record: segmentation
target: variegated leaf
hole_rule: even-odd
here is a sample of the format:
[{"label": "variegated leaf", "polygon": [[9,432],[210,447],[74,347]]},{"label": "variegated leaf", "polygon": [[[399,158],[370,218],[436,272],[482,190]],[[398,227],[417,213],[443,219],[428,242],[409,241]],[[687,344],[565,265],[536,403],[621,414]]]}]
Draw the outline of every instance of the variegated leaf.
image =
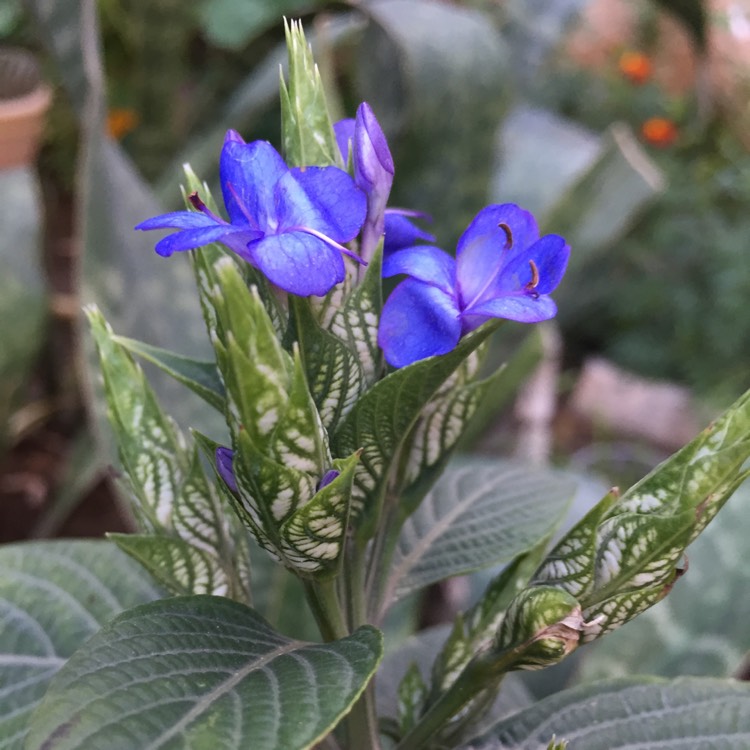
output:
[{"label": "variegated leaf", "polygon": [[347,534],[353,475],[359,457],[356,453],[346,459],[333,461],[333,468],[340,473],[333,481],[316,492],[307,504],[298,509],[284,525],[281,531],[281,550],[288,564],[296,570],[311,574],[335,574],[340,567],[341,555]]},{"label": "variegated leaf", "polygon": [[400,729],[403,735],[414,726],[419,716],[427,694],[427,689],[417,663],[412,663],[405,674],[398,688],[398,714],[397,718]]},{"label": "variegated leaf", "polygon": [[313,59],[312,52],[305,38],[301,23],[293,21],[285,26],[286,38],[289,61],[289,84],[287,89],[282,77],[280,86],[282,123],[282,139],[285,158],[289,166],[301,166],[316,165],[321,166],[336,165],[341,163],[330,117],[327,107],[325,92],[319,71]]},{"label": "variegated leaf", "polygon": [[365,507],[365,515],[360,526],[362,536],[371,536],[380,512],[387,479],[394,459],[424,407],[456,369],[493,331],[497,324],[493,322],[485,325],[465,337],[453,351],[440,357],[430,357],[393,372],[378,382],[364,394],[340,425],[332,439],[334,455],[347,455],[362,449],[361,461],[355,474],[353,497],[353,512],[358,513]]},{"label": "variegated leaf", "polygon": [[[141,370],[124,347],[116,339],[100,313],[90,309],[89,315],[100,355],[110,413],[127,479],[127,485],[135,500],[134,508],[145,530],[175,542],[169,548],[172,564],[167,570],[202,570],[201,575],[171,576],[180,586],[194,581],[203,593],[223,593],[244,602],[250,597],[247,584],[240,579],[238,571],[238,550],[234,547],[239,529],[231,529],[224,516],[214,489],[207,481],[195,446],[188,448],[180,431],[162,411]],[[194,589],[182,593],[197,593]]]},{"label": "variegated leaf", "polygon": [[223,414],[225,410],[225,396],[223,384],[215,363],[211,361],[199,361],[132,339],[115,335],[114,340],[131,353],[152,363],[190,389]]},{"label": "variegated leaf", "polygon": [[508,605],[526,584],[541,560],[550,538],[546,537],[531,550],[518,556],[508,565],[490,582],[482,596],[465,614],[459,614],[455,621],[451,634],[436,658],[433,666],[431,692],[433,696],[446,690],[455,680],[474,654],[487,649],[495,638],[505,615]]},{"label": "variegated leaf", "polygon": [[400,513],[404,516],[411,514],[440,475],[469,423],[489,391],[496,387],[504,377],[505,367],[499,369],[489,377],[479,382],[471,382],[478,372],[487,347],[480,347],[479,351],[473,353],[446,382],[437,394],[423,409],[405,445],[408,456],[399,506]]},{"label": "variegated leaf", "polygon": [[750,456],[750,395],[748,391],[725,413],[694,440],[655,469],[618,499],[615,492],[611,493],[563,538],[535,574],[532,584],[557,587],[570,593],[580,601],[586,621],[585,640],[591,640],[618,627],[655,603],[668,593],[680,573],[678,563],[688,545],[714,516],[734,491],[750,474],[741,468]]},{"label": "variegated leaf", "polygon": [[116,434],[120,457],[138,501],[137,512],[143,523],[151,530],[171,528],[174,504],[183,477],[188,468],[188,461],[183,438],[174,422],[161,411],[141,369],[124,349],[113,341],[113,332],[98,310],[91,306],[87,312],[100,357],[110,421]]},{"label": "variegated leaf", "polygon": [[579,603],[568,593],[558,588],[541,586],[526,589],[515,597],[508,608],[497,636],[489,660],[496,658],[503,663],[503,671],[518,669],[540,669],[557,663],[578,647],[584,624]]},{"label": "variegated leaf", "polygon": [[323,319],[323,324],[336,337],[347,344],[351,351],[355,353],[363,371],[366,385],[371,386],[378,378],[383,368],[383,356],[377,342],[379,321],[382,308],[382,241],[369,263],[361,281],[350,293],[346,295],[337,307],[329,322]]},{"label": "variegated leaf", "polygon": [[204,594],[226,596],[229,589],[227,577],[224,572],[216,566],[216,562],[211,553],[200,549],[179,538],[156,535],[122,534],[110,534],[109,536],[120,549],[142,564],[157,581],[175,595]]},{"label": "variegated leaf", "polygon": [[311,304],[308,299],[295,297],[289,300],[294,311],[295,327],[310,390],[322,422],[328,432],[332,432],[341,420],[350,410],[365,388],[364,375],[360,364],[347,344],[332,334],[320,327],[311,310]]}]

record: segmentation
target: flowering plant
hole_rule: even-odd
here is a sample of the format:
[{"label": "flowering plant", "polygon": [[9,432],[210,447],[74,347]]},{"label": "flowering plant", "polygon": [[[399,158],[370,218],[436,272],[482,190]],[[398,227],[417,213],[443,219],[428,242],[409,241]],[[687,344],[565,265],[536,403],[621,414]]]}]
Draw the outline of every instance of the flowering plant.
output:
[{"label": "flowering plant", "polygon": [[[532,215],[514,204],[497,204],[481,209],[459,240],[455,259],[430,243],[435,239],[411,221],[420,214],[387,206],[396,166],[372,108],[362,103],[353,121],[331,124],[317,71],[299,26],[288,29],[289,83],[281,82],[284,157],[269,144],[228,133],[219,160],[225,219],[206,186],[187,168],[187,209],[143,220],[139,230],[176,229],[155,244],[161,256],[189,250],[214,359],[207,363],[116,336],[97,309],[87,310],[100,356],[109,413],[140,533],[111,538],[152,576],[123,561],[120,575],[130,580],[124,611],[78,649],[58,672],[29,725],[27,748],[165,747],[326,748],[565,747],[531,707],[503,721],[511,706],[496,699],[510,672],[554,666],[581,645],[619,627],[667,595],[681,573],[682,554],[748,474],[750,395],[745,396],[701,435],[628,491],[610,493],[547,551],[572,489],[561,475],[490,460],[449,460],[468,424],[505,370],[482,376],[488,338],[504,319],[533,323],[556,315],[551,294],[563,277],[570,250],[563,237],[541,234]],[[422,669],[417,649],[384,660],[383,629],[394,603],[432,583],[497,563],[506,564],[474,605],[459,615]],[[214,438],[194,430],[191,442],[159,405],[132,353],[158,365],[224,415],[227,432]],[[267,581],[297,585],[308,605],[294,601],[293,633],[275,628]],[[715,690],[729,706],[747,700],[747,692],[728,684]],[[404,277],[384,300],[384,278]],[[305,635],[309,619],[318,627],[317,643]]]}]

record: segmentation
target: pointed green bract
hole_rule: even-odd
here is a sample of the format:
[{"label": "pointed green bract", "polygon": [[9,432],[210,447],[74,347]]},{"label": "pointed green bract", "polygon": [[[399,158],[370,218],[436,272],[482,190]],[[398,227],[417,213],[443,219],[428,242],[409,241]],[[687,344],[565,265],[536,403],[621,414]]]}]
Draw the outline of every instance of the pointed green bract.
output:
[{"label": "pointed green bract", "polygon": [[383,242],[381,241],[367,267],[364,276],[349,294],[345,294],[338,305],[331,308],[329,316],[323,316],[323,323],[333,334],[346,343],[357,358],[361,366],[367,386],[373,385],[381,374],[383,366],[383,355],[378,345],[378,326],[383,303],[382,296],[382,262]]},{"label": "pointed green bract", "polygon": [[181,480],[189,465],[183,437],[172,420],[163,413],[143,373],[123,347],[114,342],[112,330],[96,307],[86,309],[100,357],[108,408],[108,415],[117,440],[120,457],[139,502],[135,509],[142,523],[150,530],[171,527],[173,509]]},{"label": "pointed green bract", "polygon": [[214,487],[207,481],[195,446],[189,447],[180,430],[162,411],[142,371],[97,310],[92,308],[87,311],[100,355],[110,416],[127,479],[127,486],[134,499],[133,508],[145,531],[172,541],[149,548],[142,540],[137,547],[118,539],[118,544],[129,553],[135,553],[152,573],[160,563],[153,558],[161,558],[170,579],[159,578],[166,583],[173,580],[172,590],[195,593],[195,590],[175,588],[200,581],[200,591],[219,593],[247,602],[249,595],[246,581],[241,581],[237,560],[243,553],[242,528],[230,519],[225,519]]},{"label": "pointed green bract", "polygon": [[334,574],[338,572],[347,535],[352,492],[352,480],[360,456],[356,453],[346,459],[333,461],[333,469],[341,473],[326,486],[321,489],[282,526],[281,533],[283,555],[295,570],[318,574]]},{"label": "pointed green bract", "polygon": [[611,493],[563,538],[535,574],[532,584],[556,587],[569,592],[580,602],[586,622],[585,640],[592,640],[620,626],[654,604],[667,594],[680,574],[678,565],[684,551],[750,473],[741,469],[750,456],[750,395],[750,391],[694,440],[660,465],[618,499],[616,492]]},{"label": "pointed green bract", "polygon": [[294,312],[296,333],[310,389],[322,422],[328,432],[333,431],[340,421],[351,409],[365,388],[365,377],[360,363],[349,345],[320,326],[314,317],[309,299],[294,297],[289,300]]},{"label": "pointed green bract", "polygon": [[123,551],[142,564],[154,578],[174,595],[207,594],[226,596],[229,588],[226,579],[216,567],[213,557],[210,553],[200,549],[177,537],[170,537],[153,534],[109,534],[108,537]]},{"label": "pointed green bract", "polygon": [[282,124],[282,139],[284,155],[289,166],[324,166],[337,165],[341,162],[326,101],[326,96],[322,81],[300,23],[293,21],[289,24],[285,23],[285,28],[289,61],[289,81],[288,88],[282,77],[280,85]]},{"label": "pointed green bract", "polygon": [[187,357],[125,337],[114,336],[115,342],[121,345],[131,353],[149,361],[193,391],[213,407],[223,413],[225,409],[224,388],[216,366],[214,362],[197,360]]},{"label": "pointed green bract", "polygon": [[369,625],[343,639],[322,645],[292,640],[273,630],[266,621],[250,608],[220,597],[192,596],[170,598],[126,611],[89,640],[59,672],[31,722],[27,748],[34,750],[53,746],[59,750],[112,746],[116,736],[119,747],[139,748],[175,746],[198,748],[210,746],[229,750],[302,750],[312,747],[330,731],[355,702],[371,678],[382,656],[382,634]]}]

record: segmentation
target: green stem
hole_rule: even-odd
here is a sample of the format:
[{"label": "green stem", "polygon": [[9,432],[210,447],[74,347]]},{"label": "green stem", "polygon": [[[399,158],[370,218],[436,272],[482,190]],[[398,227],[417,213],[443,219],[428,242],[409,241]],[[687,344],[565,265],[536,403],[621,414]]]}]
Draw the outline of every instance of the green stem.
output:
[{"label": "green stem", "polygon": [[[347,563],[344,577],[346,584],[346,595],[350,626],[353,630],[367,622],[367,606],[366,581],[367,551],[366,542],[352,538],[347,550]],[[348,750],[378,750],[380,746],[377,717],[375,706],[374,677],[369,683],[347,717]]]},{"label": "green stem", "polygon": [[306,596],[311,610],[324,640],[328,642],[349,636],[349,630],[337,595],[335,581],[331,580],[314,581],[307,579],[303,579]]},{"label": "green stem", "polygon": [[429,740],[436,734],[478,694],[497,681],[517,661],[519,654],[528,643],[519,647],[509,649],[500,654],[481,654],[475,657],[469,662],[453,684],[439,697],[407,735],[406,734],[394,750],[424,750]]}]

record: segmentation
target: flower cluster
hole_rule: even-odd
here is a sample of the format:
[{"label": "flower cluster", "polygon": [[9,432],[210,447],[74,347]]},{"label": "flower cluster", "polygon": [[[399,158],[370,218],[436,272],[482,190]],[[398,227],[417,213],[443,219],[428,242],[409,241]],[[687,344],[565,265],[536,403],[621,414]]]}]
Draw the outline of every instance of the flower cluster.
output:
[{"label": "flower cluster", "polygon": [[362,102],[354,118],[340,121],[334,128],[343,163],[352,162],[353,176],[336,166],[289,168],[272,145],[261,140],[246,144],[235,131],[228,131],[220,158],[220,181],[228,221],[213,213],[196,193],[189,197],[194,210],[173,212],[141,222],[137,228],[143,230],[171,228],[179,230],[156,243],[156,252],[164,256],[219,241],[263,273],[277,288],[298,296],[325,295],[347,275],[344,255],[365,266],[373,257],[381,240],[384,244],[383,277],[404,276],[383,306],[377,341],[390,365],[401,368],[423,358],[452,351],[462,336],[493,317],[530,323],[546,320],[556,315],[556,306],[550,296],[564,274],[570,250],[564,239],[554,234],[541,237],[533,215],[513,204],[491,205],[479,212],[461,237],[454,258],[430,243],[435,238],[410,221],[425,216],[417,212],[386,207],[396,169],[384,134],[370,106]]}]

